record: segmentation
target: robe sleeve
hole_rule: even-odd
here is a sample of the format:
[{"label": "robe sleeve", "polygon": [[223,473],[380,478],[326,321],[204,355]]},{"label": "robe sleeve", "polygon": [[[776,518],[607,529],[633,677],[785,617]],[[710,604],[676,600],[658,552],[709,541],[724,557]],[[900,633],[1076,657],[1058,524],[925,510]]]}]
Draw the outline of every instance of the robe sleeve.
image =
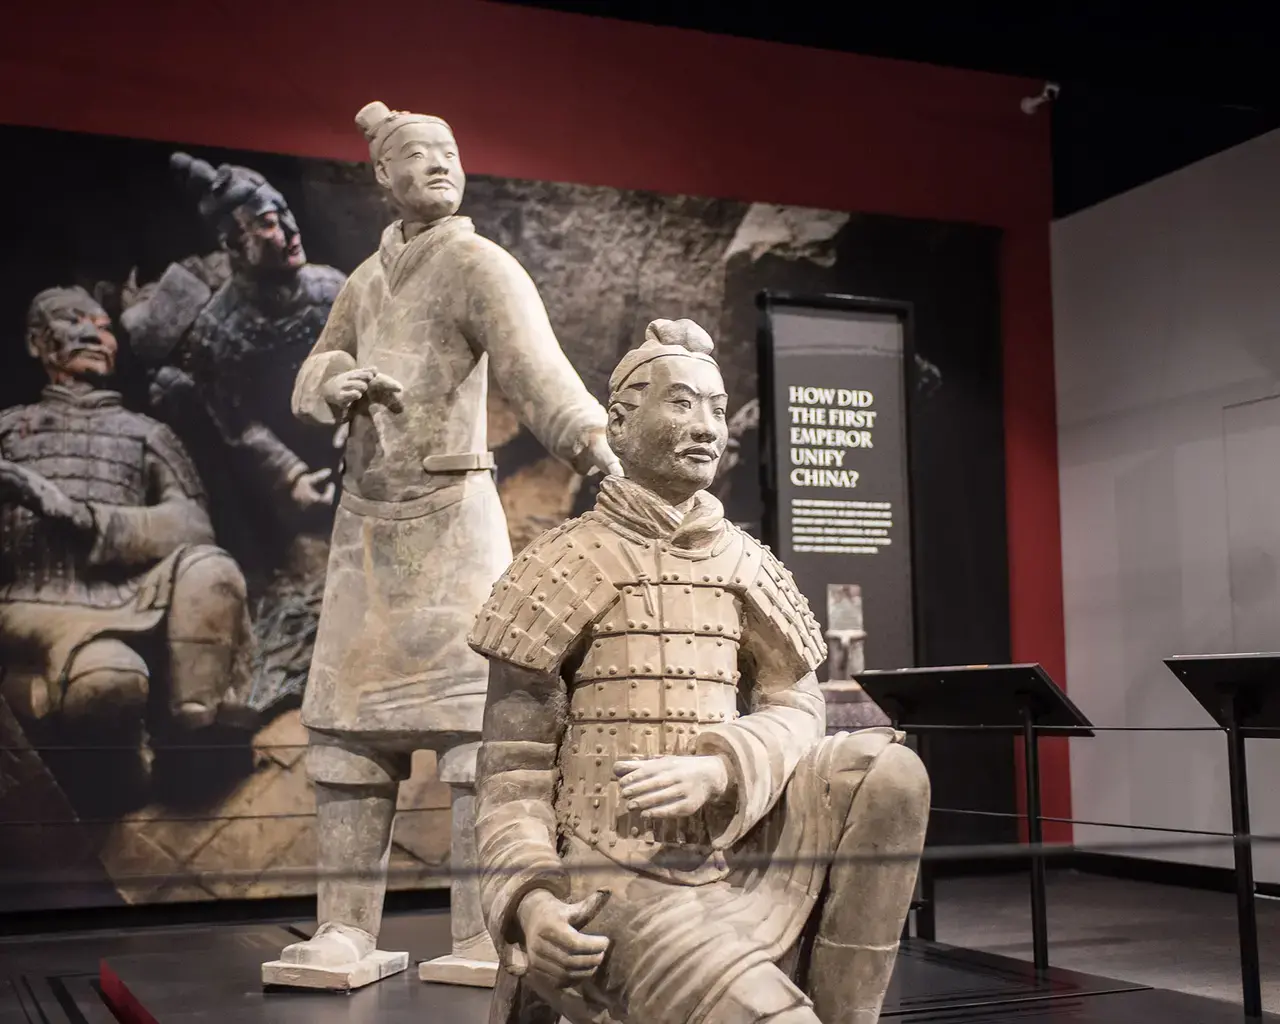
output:
[{"label": "robe sleeve", "polygon": [[731,786],[724,801],[705,810],[714,848],[727,850],[742,839],[776,804],[790,780],[800,759],[826,735],[826,704],[814,673],[826,653],[804,600],[775,561],[768,557],[766,565],[780,575],[761,573],[760,580],[776,581],[780,587],[750,586],[745,604],[744,642],[741,654],[743,678],[750,684],[751,711],[736,720],[705,729],[699,734],[694,753],[720,755],[728,762]]},{"label": "robe sleeve", "polygon": [[558,674],[535,672],[491,659],[489,686],[477,770],[476,836],[481,882],[481,902],[487,928],[501,947],[522,941],[515,914],[525,894],[543,888],[564,900],[570,896],[570,879],[558,856],[554,799],[557,776],[557,754],[564,727],[565,686]]},{"label": "robe sleeve", "polygon": [[516,259],[496,244],[477,238],[477,247],[465,255],[463,292],[467,295],[463,330],[476,353],[488,352],[495,379],[519,417],[551,454],[571,465],[586,445],[591,431],[603,429],[608,420],[604,409],[590,394],[560,347],[534,282]]},{"label": "robe sleeve", "polygon": [[159,561],[184,544],[214,544],[214,532],[204,505],[203,491],[196,469],[176,437],[167,427],[157,424],[147,441],[144,458],[150,503],[143,506],[120,506],[89,502],[96,528],[89,560],[95,565],[146,566]]},{"label": "robe sleeve", "polygon": [[335,300],[320,336],[300,368],[292,393],[291,406],[294,416],[305,422],[320,426],[336,426],[339,420],[334,410],[321,395],[321,388],[333,376],[356,368],[357,340],[357,318],[360,302],[357,274],[344,283]]}]

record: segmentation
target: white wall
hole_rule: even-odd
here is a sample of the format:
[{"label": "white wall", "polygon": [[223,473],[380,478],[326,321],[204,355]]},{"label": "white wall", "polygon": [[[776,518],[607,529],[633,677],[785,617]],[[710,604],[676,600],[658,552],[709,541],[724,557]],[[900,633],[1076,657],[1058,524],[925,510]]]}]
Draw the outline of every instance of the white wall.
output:
[{"label": "white wall", "polygon": [[[1280,394],[1280,136],[1278,131],[1054,224],[1052,232],[1054,311],[1068,680],[1072,700],[1099,726],[1205,726],[1213,723],[1160,661],[1169,655],[1280,648],[1280,525],[1269,512],[1280,507],[1280,401],[1240,407],[1242,403]],[[1230,830],[1225,744],[1220,732],[1110,733],[1071,741],[1073,811],[1076,818],[1180,828]],[[1254,833],[1280,834],[1280,739],[1249,741]],[[1131,851],[1162,859],[1230,866],[1230,848]],[[1077,843],[1160,842],[1159,834],[1076,826]],[[1280,882],[1280,844],[1257,848],[1258,879]]]}]

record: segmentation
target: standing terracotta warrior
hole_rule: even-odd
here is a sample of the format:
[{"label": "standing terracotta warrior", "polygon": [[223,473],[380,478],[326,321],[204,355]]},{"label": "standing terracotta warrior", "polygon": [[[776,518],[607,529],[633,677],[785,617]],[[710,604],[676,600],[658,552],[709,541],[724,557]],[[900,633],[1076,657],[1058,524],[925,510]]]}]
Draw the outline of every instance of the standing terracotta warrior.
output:
[{"label": "standing terracotta warrior", "polygon": [[[180,443],[165,425],[122,407],[120,394],[106,388],[115,368],[117,344],[105,311],[81,288],[53,288],[37,294],[28,311],[27,350],[42,362],[50,381],[38,403],[0,412],[0,657],[6,698],[27,721],[115,727],[139,741],[144,772],[148,764],[143,727],[185,729],[210,725],[229,698],[234,705],[246,681],[249,633],[243,577],[234,562],[216,546],[204,503],[200,480]],[[159,721],[148,709],[164,708]]]},{"label": "standing terracotta warrior", "polygon": [[456,216],[465,180],[452,131],[440,118],[397,112],[372,102],[355,119],[368,139],[376,176],[402,216],[383,232],[380,250],[355,270],[336,302],[327,326],[296,382],[293,410],[304,419],[330,426],[348,419],[343,492],[335,522],[322,616],[302,714],[312,738],[307,763],[318,797],[320,929],[311,941],[286,948],[282,962],[263,969],[267,981],[325,985],[326,978],[360,985],[406,965],[406,955],[376,952],[397,787],[408,775],[412,750],[435,749],[441,778],[453,787],[452,957],[422,964],[422,978],[492,985],[497,956],[480,914],[474,847],[474,769],[487,683],[487,664],[467,648],[466,635],[493,582],[510,562],[511,551],[486,439],[486,393],[490,370],[513,406],[548,450],[584,472],[618,467],[605,439],[605,412],[585,388],[558,345],[534,283],[511,255],[476,233],[469,218]]},{"label": "standing terracotta warrior", "polygon": [[609,440],[627,475],[603,481],[595,509],[535,540],[498,582],[473,631],[471,645],[492,663],[478,772],[477,830],[484,911],[505,966],[491,1021],[636,1022],[712,1024],[873,1022],[877,1019],[912,893],[927,817],[930,786],[921,762],[889,727],[824,737],[824,702],[814,674],[825,654],[818,625],[790,575],[765,548],[725,520],[720,503],[707,492],[726,442],[725,390],[707,334],[692,321],[656,321],[610,377]]}]

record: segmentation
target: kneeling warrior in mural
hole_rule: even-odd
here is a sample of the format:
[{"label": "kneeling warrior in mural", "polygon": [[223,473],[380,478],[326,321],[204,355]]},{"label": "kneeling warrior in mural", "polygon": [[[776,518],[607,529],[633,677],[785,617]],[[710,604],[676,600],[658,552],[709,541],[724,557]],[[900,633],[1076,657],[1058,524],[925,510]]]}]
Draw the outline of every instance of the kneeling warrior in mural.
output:
[{"label": "kneeling warrior in mural", "polygon": [[172,154],[171,167],[195,200],[202,219],[218,240],[221,259],[190,259],[170,265],[158,281],[126,295],[122,320],[133,350],[151,371],[153,410],[185,440],[211,493],[212,514],[219,535],[245,564],[255,605],[261,663],[254,667],[254,703],[264,711],[282,697],[299,695],[305,682],[320,605],[335,489],[331,477],[339,462],[333,432],[300,423],[291,413],[290,398],[297,373],[318,338],[345,277],[333,267],[308,262],[295,215],[282,194],[254,169],[228,164],[215,167],[181,152]]},{"label": "kneeling warrior in mural", "polygon": [[490,1021],[654,1022],[711,1024],[875,1022],[912,894],[927,818],[930,786],[922,764],[894,729],[878,728],[824,737],[824,704],[814,673],[825,655],[819,627],[789,573],[758,543],[725,520],[719,502],[706,492],[726,443],[725,390],[708,335],[690,320],[652,322],[643,345],[625,356],[611,377],[608,438],[626,473],[603,481],[595,509],[535,540],[498,583],[474,627],[471,644],[490,659],[490,684],[478,769],[477,829],[483,908],[505,965]]},{"label": "kneeling warrior in mural", "polygon": [[411,753],[420,747],[437,751],[440,779],[453,786],[452,897],[453,956],[422,964],[423,979],[492,985],[497,957],[481,916],[475,864],[474,771],[487,682],[487,663],[468,649],[466,635],[492,584],[512,558],[487,443],[486,395],[490,368],[512,406],[548,450],[583,472],[618,468],[605,437],[606,416],[561,351],[534,283],[510,253],[476,234],[470,219],[456,216],[465,182],[453,133],[440,118],[392,111],[373,102],[356,119],[368,139],[377,178],[401,215],[383,233],[380,250],[357,268],[339,295],[327,326],[295,383],[294,410],[305,419],[329,426],[349,420],[342,495],[336,515],[323,610],[302,712],[311,737],[307,763],[318,801],[320,929],[312,940],[291,946],[262,972],[267,983],[360,985],[407,965],[407,955],[376,951],[398,784],[409,775]]},{"label": "kneeling warrior in mural", "polygon": [[116,727],[139,742],[141,768],[149,766],[144,729],[206,727],[244,695],[250,649],[243,577],[230,556],[215,546],[198,475],[177,438],[164,424],[122,407],[119,393],[105,388],[115,369],[117,343],[105,311],[81,288],[51,288],[35,296],[27,320],[27,350],[43,364],[49,381],[38,403],[0,412],[0,653],[5,697],[24,720]]}]

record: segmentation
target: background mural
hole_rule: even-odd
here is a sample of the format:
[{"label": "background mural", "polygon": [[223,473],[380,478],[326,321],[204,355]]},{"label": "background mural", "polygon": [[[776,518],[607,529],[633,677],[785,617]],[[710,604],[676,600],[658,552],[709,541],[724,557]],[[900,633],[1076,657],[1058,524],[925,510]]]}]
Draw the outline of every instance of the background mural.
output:
[{"label": "background mural", "polygon": [[[24,155],[0,166],[0,345],[0,411],[39,401],[46,374],[26,350],[28,305],[43,288],[78,285],[90,292],[110,319],[120,348],[114,381],[124,407],[169,425],[199,473],[216,539],[243,571],[252,636],[241,714],[179,737],[148,729],[141,737],[146,772],[133,772],[139,744],[79,730],[30,706],[15,654],[5,655],[0,722],[0,859],[14,871],[0,908],[269,896],[313,892],[313,801],[301,765],[306,740],[297,715],[319,605],[331,496],[342,439],[295,425],[287,409],[293,373],[321,325],[334,286],[373,250],[390,218],[368,166],[5,127],[4,152]],[[1003,470],[988,454],[1000,448],[999,407],[976,400],[1000,387],[994,276],[998,234],[987,229],[701,198],[472,175],[461,212],[519,259],[537,283],[563,347],[589,388],[603,400],[611,367],[654,317],[692,317],[713,333],[728,388],[733,444],[716,486],[731,519],[755,531],[761,511],[756,409],[756,297],[761,289],[869,294],[918,300],[915,396],[927,431],[951,413],[963,413],[976,465],[939,456],[940,480],[969,488],[958,523],[984,518],[988,491],[998,515],[974,549],[994,546],[997,601],[981,610],[994,624],[986,635],[954,620],[955,660],[997,660],[1008,635],[1003,573]],[[255,170],[285,197],[297,225],[309,277],[276,276],[260,288],[220,247],[218,216],[202,215],[189,161],[172,162],[177,150],[217,168],[224,163]],[[489,435],[515,549],[592,502],[592,487],[546,454],[492,389]],[[402,793],[392,864],[394,886],[443,884],[448,851],[448,793],[425,754]],[[188,355],[202,331],[216,366]],[[0,551],[0,574],[21,572],[14,551]],[[976,384],[951,396],[949,378]],[[932,572],[946,574],[947,557],[939,551]]]}]

